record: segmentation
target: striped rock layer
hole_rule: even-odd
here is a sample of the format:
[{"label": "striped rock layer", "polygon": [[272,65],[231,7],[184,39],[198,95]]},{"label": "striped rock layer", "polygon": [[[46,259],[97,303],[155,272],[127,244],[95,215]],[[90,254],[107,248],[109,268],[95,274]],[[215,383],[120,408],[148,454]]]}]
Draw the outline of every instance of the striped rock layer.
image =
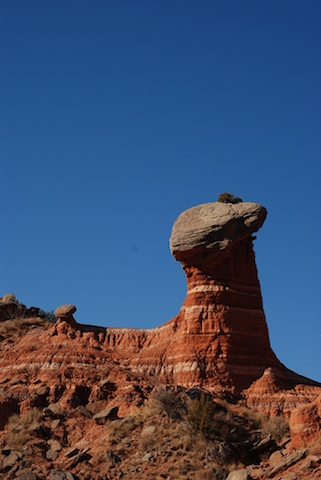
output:
[{"label": "striped rock layer", "polygon": [[[253,234],[263,225],[267,211],[256,203],[220,204],[216,203],[193,207],[179,216],[173,227],[170,244],[172,254],[181,264],[186,276],[187,295],[178,315],[161,326],[150,330],[105,328],[78,324],[73,315],[77,309],[70,304],[57,309],[58,323],[48,326],[41,318],[35,323],[24,316],[18,320],[9,320],[16,310],[16,316],[22,316],[17,301],[12,297],[2,299],[2,313],[0,339],[0,431],[12,413],[51,403],[72,408],[85,405],[95,414],[108,407],[119,406],[119,415],[123,415],[133,407],[141,405],[155,386],[167,384],[188,387],[199,386],[219,395],[241,397],[247,405],[269,414],[285,413],[290,419],[291,434],[296,446],[306,445],[318,435],[321,429],[321,385],[289,370],[279,361],[271,349],[253,248]],[[24,334],[16,333],[17,326]]]},{"label": "striped rock layer", "polygon": [[[105,345],[111,348],[136,371],[149,374],[165,382],[189,387],[197,385],[218,393],[222,392],[238,394],[249,387],[269,369],[290,388],[299,383],[313,386],[317,384],[288,370],[277,358],[271,349],[253,248],[253,233],[261,227],[266,217],[266,209],[257,203],[226,204],[215,202],[191,208],[181,214],[174,224],[170,241],[171,253],[181,263],[186,276],[187,294],[178,316],[160,327],[150,330],[106,329]],[[248,398],[252,397],[249,390]]]}]

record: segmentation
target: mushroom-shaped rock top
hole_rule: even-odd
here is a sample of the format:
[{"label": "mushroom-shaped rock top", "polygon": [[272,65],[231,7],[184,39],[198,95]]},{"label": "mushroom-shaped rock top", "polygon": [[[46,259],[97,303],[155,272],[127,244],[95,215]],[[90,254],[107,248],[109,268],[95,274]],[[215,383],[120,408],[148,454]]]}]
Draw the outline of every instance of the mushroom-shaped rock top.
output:
[{"label": "mushroom-shaped rock top", "polygon": [[65,304],[58,307],[55,311],[55,316],[59,319],[64,319],[72,317],[72,316],[76,311],[76,307],[73,305],[69,304]]},{"label": "mushroom-shaped rock top", "polygon": [[76,311],[76,307],[74,305],[70,304],[66,304],[59,306],[55,311],[55,316],[57,317],[58,321],[66,322],[73,327],[77,327],[77,323],[73,316],[73,315]]},{"label": "mushroom-shaped rock top", "polygon": [[216,251],[224,250],[233,243],[249,236],[260,228],[264,222],[267,212],[265,208],[259,204],[250,202],[233,203],[213,202],[199,205],[191,208],[180,214],[173,226],[170,241],[170,251],[179,261],[182,253],[184,258],[189,251],[211,250]]}]

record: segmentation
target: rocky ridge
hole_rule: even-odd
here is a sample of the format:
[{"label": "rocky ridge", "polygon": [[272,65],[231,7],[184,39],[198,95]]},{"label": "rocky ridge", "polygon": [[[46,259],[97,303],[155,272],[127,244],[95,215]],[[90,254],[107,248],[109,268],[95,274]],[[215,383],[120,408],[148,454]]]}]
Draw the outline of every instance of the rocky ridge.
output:
[{"label": "rocky ridge", "polygon": [[[144,427],[153,426],[162,430],[172,416],[166,408],[155,410],[155,399],[159,398],[159,392],[179,392],[179,405],[185,405],[184,422],[188,419],[190,391],[207,393],[212,402],[223,402],[229,413],[226,418],[237,415],[236,424],[245,423],[244,408],[280,420],[289,421],[290,436],[283,446],[266,439],[261,454],[280,452],[278,458],[260,466],[254,462],[251,468],[246,467],[255,457],[244,459],[234,441],[234,455],[250,476],[234,478],[279,478],[282,471],[301,471],[300,476],[291,478],[314,478],[320,463],[319,433],[321,429],[320,384],[288,370],[276,357],[270,345],[253,249],[253,235],[264,223],[267,211],[258,204],[246,202],[236,204],[215,202],[194,207],[179,216],[173,227],[170,243],[171,252],[181,264],[186,276],[187,295],[178,315],[162,326],[149,330],[117,329],[78,324],[74,317],[77,308],[72,305],[63,305],[56,310],[57,323],[48,322],[41,310],[22,306],[11,293],[0,300],[0,424],[2,444],[2,478],[15,478],[14,473],[36,475],[30,478],[63,478],[61,471],[79,478],[120,478],[121,472],[126,472],[126,478],[137,478],[138,470],[141,478],[181,478],[171,475],[171,455],[164,464],[158,450],[151,448],[144,453],[150,458],[142,461],[145,468],[135,466],[129,460],[131,449],[141,444]],[[42,412],[34,421],[35,428],[27,443],[36,442],[42,470],[32,468],[36,455],[27,457],[13,446],[11,418],[27,418],[30,412]],[[106,445],[113,446],[108,425],[128,421],[139,422],[127,438],[126,454],[113,445],[114,453],[106,454]],[[218,463],[212,458],[198,467],[206,476],[198,478],[227,478],[230,468],[221,468],[220,477],[207,465]],[[251,433],[254,424],[246,420],[248,426],[242,442],[251,452],[262,439]],[[104,457],[105,477],[97,466]],[[184,478],[195,478],[196,471],[184,473]],[[294,450],[305,452],[292,458]],[[18,423],[16,439],[22,427]],[[149,414],[141,419],[147,407]]]}]

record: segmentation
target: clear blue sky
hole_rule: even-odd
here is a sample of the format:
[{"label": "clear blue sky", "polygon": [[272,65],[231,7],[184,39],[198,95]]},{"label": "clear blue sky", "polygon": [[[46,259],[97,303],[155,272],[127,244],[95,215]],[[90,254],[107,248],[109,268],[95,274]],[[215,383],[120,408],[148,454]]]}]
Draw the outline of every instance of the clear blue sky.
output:
[{"label": "clear blue sky", "polygon": [[1,81],[0,116],[1,139],[1,226],[0,295],[11,291],[27,306],[35,305],[49,311],[64,303],[76,304],[78,322],[109,326],[152,327],[162,324],[177,314],[186,292],[184,273],[169,252],[168,241],[174,219],[187,207],[214,200],[224,191],[264,205],[269,213],[254,245],[272,346],[282,362],[299,373],[321,381],[321,339],[320,250],[321,164],[320,160],[321,2],[312,0],[225,1],[155,0],[54,0],[0,0]]}]

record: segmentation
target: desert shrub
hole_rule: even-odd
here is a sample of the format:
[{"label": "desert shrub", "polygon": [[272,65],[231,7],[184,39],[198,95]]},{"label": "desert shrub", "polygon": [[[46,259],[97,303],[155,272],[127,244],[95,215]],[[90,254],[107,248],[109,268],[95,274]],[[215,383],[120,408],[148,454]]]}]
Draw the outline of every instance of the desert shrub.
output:
[{"label": "desert shrub", "polygon": [[6,443],[11,447],[19,448],[26,444],[27,441],[33,436],[33,432],[40,426],[40,422],[43,415],[41,411],[36,409],[29,409],[26,413],[22,415],[14,414],[9,418],[7,426],[7,432]]},{"label": "desert shrub", "polygon": [[0,334],[2,335],[6,335],[16,330],[17,330],[17,321],[15,320],[7,320],[5,321],[0,323]]},{"label": "desert shrub", "polygon": [[45,311],[41,309],[40,308],[38,315],[42,318],[49,321],[51,323],[56,323],[57,319],[53,311]]},{"label": "desert shrub", "polygon": [[225,192],[221,194],[220,194],[218,198],[218,202],[227,203],[233,203],[231,204],[241,203],[243,200],[239,197],[235,197],[233,194]]},{"label": "desert shrub", "polygon": [[212,439],[219,438],[222,434],[225,427],[224,420],[226,416],[226,412],[219,406],[209,398],[202,393],[199,399],[196,399],[191,402],[188,408],[187,420],[194,430],[199,433],[207,439]]},{"label": "desert shrub", "polygon": [[207,458],[211,461],[219,465],[225,465],[233,463],[237,458],[238,456],[233,444],[229,443],[225,441],[217,441],[209,445],[207,449]]},{"label": "desert shrub", "polygon": [[284,438],[289,435],[289,426],[287,421],[283,415],[277,415],[279,416],[269,417],[264,416],[261,421],[261,427],[263,435],[271,435],[276,442],[280,442]]},{"label": "desert shrub", "polygon": [[170,419],[175,420],[180,420],[186,412],[187,410],[186,404],[184,396],[181,391],[168,390],[160,389],[153,397],[154,404],[156,404],[161,412],[164,412]]}]

